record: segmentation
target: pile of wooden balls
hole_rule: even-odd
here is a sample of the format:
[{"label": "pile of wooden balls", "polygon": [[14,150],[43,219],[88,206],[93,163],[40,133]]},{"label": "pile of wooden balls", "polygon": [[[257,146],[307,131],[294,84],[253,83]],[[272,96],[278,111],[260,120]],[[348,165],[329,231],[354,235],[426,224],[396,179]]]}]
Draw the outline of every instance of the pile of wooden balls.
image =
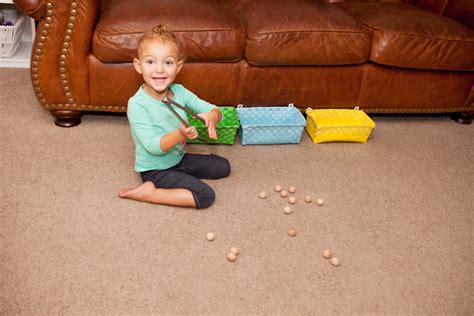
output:
[{"label": "pile of wooden balls", "polygon": [[323,251],[323,257],[326,259],[330,260],[330,263],[334,266],[336,267],[340,265],[339,259],[336,257],[332,257],[332,253],[331,252],[329,249],[327,249]]},{"label": "pile of wooden balls", "polygon": [[[294,205],[297,201],[295,196],[289,194],[296,192],[296,186],[289,186],[288,189],[283,189],[282,185],[277,185],[273,188],[275,192],[279,193],[280,197],[287,198],[287,200],[290,205]],[[338,258],[332,256],[331,250],[327,249],[323,251],[323,257],[329,260],[332,265],[336,267],[340,265],[340,262]],[[287,232],[289,237],[295,237],[297,233],[295,228],[289,228]],[[283,210],[284,214],[288,215],[293,212],[292,206],[285,206]],[[308,194],[304,196],[304,201],[307,203],[312,203],[313,200],[311,195]],[[321,198],[316,199],[316,203],[319,207],[324,205],[324,200]],[[262,199],[266,199],[267,195],[265,191],[261,191],[258,196]]]},{"label": "pile of wooden balls", "polygon": [[[278,193],[283,198],[287,198],[288,204],[292,205],[296,204],[297,200],[295,196],[289,193],[296,193],[296,187],[292,185],[287,188],[289,189],[283,189],[283,187],[279,184],[274,187],[274,191]],[[285,206],[283,210],[283,214],[290,215],[293,211],[292,206]],[[296,228],[288,228],[288,236],[292,237],[296,236]],[[304,200],[307,204],[312,202],[312,195],[305,195]],[[259,199],[264,199],[267,197],[267,193],[264,191],[259,192]],[[315,202],[319,206],[325,205],[323,199],[319,198]]]},{"label": "pile of wooden balls", "polygon": [[[288,204],[292,205],[296,204],[297,200],[295,196],[289,194],[291,193],[295,193],[296,192],[296,188],[295,186],[291,186],[287,189],[283,189],[281,185],[277,185],[273,188],[275,192],[279,193],[280,197],[285,198],[287,198]],[[289,206],[285,206],[283,210],[284,214],[288,215],[292,213],[293,209]],[[305,195],[304,200],[307,204],[312,202],[312,196],[310,195]],[[259,194],[259,198],[261,199],[265,199],[267,197],[267,193],[265,191],[261,191]],[[319,207],[324,205],[324,200],[320,198],[316,199],[316,203]]]},{"label": "pile of wooden balls", "polygon": [[[227,260],[231,262],[233,262],[236,260],[239,253],[239,249],[238,248],[234,246],[235,247],[231,247],[230,251],[227,255]],[[208,232],[206,236],[206,238],[208,241],[212,241],[215,239],[216,235],[212,232]]]},{"label": "pile of wooden balls", "polygon": [[232,247],[230,250],[230,251],[227,256],[228,261],[233,262],[237,259],[237,257],[239,254],[239,249],[236,247]]},{"label": "pile of wooden balls", "polygon": [[[294,205],[297,201],[295,196],[289,194],[296,192],[296,186],[289,186],[288,190],[283,189],[281,185],[276,185],[273,190],[278,193],[283,198],[288,198],[287,200],[290,205]],[[235,262],[239,254],[239,249],[234,246],[230,250],[226,257],[229,262]],[[336,257],[331,258],[331,254],[330,250],[325,250],[323,253],[323,257],[327,259],[331,259],[331,263],[335,266],[339,266],[339,261]],[[287,232],[288,236],[293,237],[297,236],[297,232],[295,228],[289,228]],[[213,241],[216,236],[213,232],[208,232],[205,238],[209,241]],[[289,206],[285,206],[283,210],[284,214],[288,215],[292,213],[293,209]],[[307,204],[312,202],[312,195],[305,195],[304,200]],[[266,199],[267,195],[265,191],[261,191],[259,194],[259,199]],[[324,205],[323,199],[319,198],[316,201],[317,205],[320,206]]]}]

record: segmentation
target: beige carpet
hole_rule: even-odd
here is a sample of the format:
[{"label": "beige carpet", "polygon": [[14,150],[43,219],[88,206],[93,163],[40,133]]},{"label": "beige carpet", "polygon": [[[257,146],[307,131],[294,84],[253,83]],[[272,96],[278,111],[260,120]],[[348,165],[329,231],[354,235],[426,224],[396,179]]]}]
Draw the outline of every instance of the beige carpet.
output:
[{"label": "beige carpet", "polygon": [[[363,314],[474,314],[474,251],[473,247],[474,173],[474,126],[457,125],[446,116],[424,117],[374,117],[377,126],[367,144],[333,143],[314,145],[305,133],[300,145],[241,146],[239,140],[232,146],[191,146],[196,150],[206,150],[230,158],[233,170],[230,178],[210,182],[217,192],[217,201],[211,208],[200,211],[140,203],[116,197],[117,189],[141,183],[133,170],[133,146],[125,116],[85,115],[81,125],[70,129],[56,128],[51,115],[40,107],[33,94],[27,70],[0,69],[1,183],[0,248],[0,313],[34,315],[57,314]],[[295,212],[285,216],[282,211],[286,203],[271,190],[275,184],[297,186]],[[329,247],[342,263],[337,269],[320,255]],[[306,193],[323,198],[327,204],[321,207],[302,202]],[[227,262],[226,255],[233,245],[242,251],[235,263]],[[287,236],[288,227],[295,227],[298,233],[294,239]],[[260,190],[266,190],[269,196],[265,201],[258,198]],[[208,231],[218,235],[212,243],[206,240]]]}]

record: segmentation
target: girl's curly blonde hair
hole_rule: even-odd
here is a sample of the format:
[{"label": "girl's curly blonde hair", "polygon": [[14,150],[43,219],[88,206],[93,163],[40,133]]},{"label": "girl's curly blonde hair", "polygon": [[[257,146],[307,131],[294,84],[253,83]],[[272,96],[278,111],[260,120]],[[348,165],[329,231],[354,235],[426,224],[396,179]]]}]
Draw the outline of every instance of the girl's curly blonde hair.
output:
[{"label": "girl's curly blonde hair", "polygon": [[178,57],[180,61],[185,61],[185,55],[183,51],[182,45],[181,43],[174,33],[170,30],[168,26],[160,24],[154,27],[143,35],[138,42],[138,46],[137,53],[139,58],[143,44],[144,43],[150,41],[156,41],[162,43],[168,42],[173,43],[177,46],[178,50]]}]

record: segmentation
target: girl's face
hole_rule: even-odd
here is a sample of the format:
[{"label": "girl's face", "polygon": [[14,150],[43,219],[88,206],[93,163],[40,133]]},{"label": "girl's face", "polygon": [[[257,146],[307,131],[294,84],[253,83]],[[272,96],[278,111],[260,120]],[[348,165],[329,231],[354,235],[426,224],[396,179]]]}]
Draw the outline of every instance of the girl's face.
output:
[{"label": "girl's face", "polygon": [[183,60],[179,60],[179,49],[177,45],[171,42],[167,41],[162,42],[154,40],[149,40],[141,44],[139,59],[134,58],[134,66],[137,72],[143,75],[145,83],[144,90],[152,96],[160,100],[165,96],[168,90],[169,86],[173,83],[183,64]]}]

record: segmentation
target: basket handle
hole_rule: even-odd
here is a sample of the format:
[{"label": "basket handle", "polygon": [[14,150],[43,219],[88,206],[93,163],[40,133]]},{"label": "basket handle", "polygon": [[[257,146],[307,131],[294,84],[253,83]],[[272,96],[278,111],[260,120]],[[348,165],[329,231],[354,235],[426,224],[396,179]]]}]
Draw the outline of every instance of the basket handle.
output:
[{"label": "basket handle", "polygon": [[355,106],[354,110],[358,111],[359,110],[359,106]]},{"label": "basket handle", "polygon": [[294,106],[294,104],[293,103],[289,103],[288,106],[289,108],[293,108]]},{"label": "basket handle", "polygon": [[237,108],[243,108],[243,104],[239,104],[238,103]]},{"label": "basket handle", "polygon": [[314,110],[310,107],[307,107],[305,112],[308,113]]}]

